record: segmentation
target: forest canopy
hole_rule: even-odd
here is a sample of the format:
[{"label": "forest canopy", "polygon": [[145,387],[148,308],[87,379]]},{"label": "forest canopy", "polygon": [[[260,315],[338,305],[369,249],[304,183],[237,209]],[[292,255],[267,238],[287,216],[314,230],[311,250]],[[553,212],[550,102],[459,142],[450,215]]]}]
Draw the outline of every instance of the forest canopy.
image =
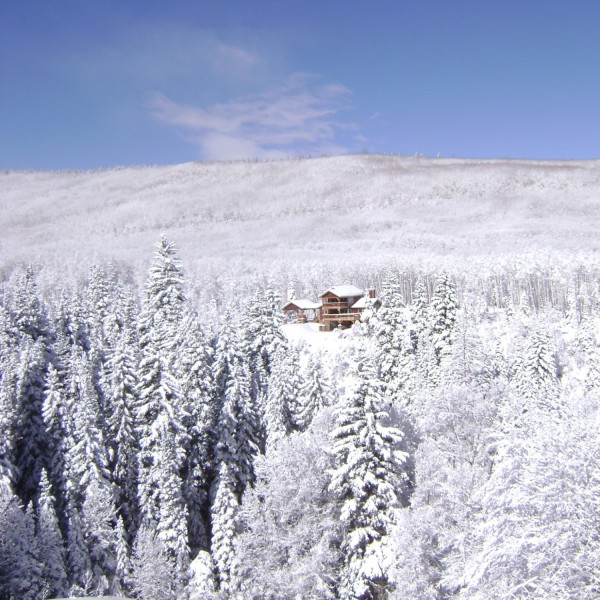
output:
[{"label": "forest canopy", "polygon": [[[331,281],[340,274],[324,268],[305,282],[279,271],[236,285],[235,281],[193,291],[172,240],[160,238],[142,287],[113,263],[91,266],[85,281],[56,280],[40,289],[34,267],[16,267],[5,274],[0,303],[0,597],[24,599],[120,594],[145,600],[219,598],[407,598],[596,597],[600,592],[600,452],[598,430],[600,422],[599,271],[591,262],[570,263],[567,270],[524,263],[475,272],[392,267],[366,273],[357,268],[352,281]],[[288,297],[307,290],[313,298],[333,283],[374,284],[382,304],[347,331],[313,334],[327,337],[329,344],[297,342],[280,308]]]}]

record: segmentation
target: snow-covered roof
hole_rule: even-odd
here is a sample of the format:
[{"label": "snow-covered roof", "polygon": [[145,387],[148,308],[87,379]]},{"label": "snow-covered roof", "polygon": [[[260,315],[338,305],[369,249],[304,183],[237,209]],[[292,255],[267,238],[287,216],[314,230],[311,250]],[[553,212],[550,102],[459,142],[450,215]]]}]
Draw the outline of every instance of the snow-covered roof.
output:
[{"label": "snow-covered roof", "polygon": [[302,310],[316,310],[322,306],[322,302],[316,302],[306,299],[294,299],[286,303],[282,308],[284,310],[289,307],[294,306]]},{"label": "snow-covered roof", "polygon": [[320,295],[322,298],[326,293],[331,293],[335,295],[340,298],[346,298],[360,296],[364,295],[364,291],[352,285],[341,285],[337,286],[333,286]]},{"label": "snow-covered roof", "polygon": [[372,298],[368,296],[364,296],[353,304],[351,308],[358,309],[364,309],[369,308],[374,305],[377,300],[376,298]]}]

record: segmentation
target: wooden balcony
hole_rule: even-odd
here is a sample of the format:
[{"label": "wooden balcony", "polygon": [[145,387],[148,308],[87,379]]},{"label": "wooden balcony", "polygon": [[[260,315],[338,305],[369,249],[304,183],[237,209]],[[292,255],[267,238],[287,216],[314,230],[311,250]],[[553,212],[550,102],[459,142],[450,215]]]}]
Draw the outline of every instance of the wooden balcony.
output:
[{"label": "wooden balcony", "polygon": [[347,302],[325,302],[321,305],[323,310],[332,309],[345,309],[349,308],[349,303]]},{"label": "wooden balcony", "polygon": [[361,313],[353,313],[345,312],[343,313],[333,313],[331,314],[323,313],[320,318],[320,322],[330,322],[334,321],[339,322],[356,321],[360,319]]}]

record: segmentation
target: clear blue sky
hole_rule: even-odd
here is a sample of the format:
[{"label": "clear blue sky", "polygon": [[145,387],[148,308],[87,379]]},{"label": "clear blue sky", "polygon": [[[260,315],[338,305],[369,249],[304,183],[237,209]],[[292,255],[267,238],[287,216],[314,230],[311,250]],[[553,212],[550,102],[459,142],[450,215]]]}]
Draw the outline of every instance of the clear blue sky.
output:
[{"label": "clear blue sky", "polygon": [[0,3],[0,168],[88,168],[118,165],[172,163],[196,160],[374,152],[470,157],[557,158],[600,158],[600,2],[596,0],[365,1],[341,0],[166,1],[162,0],[5,0]]}]

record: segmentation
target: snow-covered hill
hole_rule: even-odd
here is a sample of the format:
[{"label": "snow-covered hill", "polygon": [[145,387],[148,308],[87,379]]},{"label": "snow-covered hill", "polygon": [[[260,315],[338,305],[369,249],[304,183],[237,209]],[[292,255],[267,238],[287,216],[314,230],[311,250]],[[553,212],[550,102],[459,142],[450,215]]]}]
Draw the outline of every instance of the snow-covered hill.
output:
[{"label": "snow-covered hill", "polygon": [[136,167],[86,172],[0,172],[0,265],[26,261],[73,265],[109,258],[145,268],[155,241],[162,231],[177,241],[190,272],[205,267],[248,269],[267,264],[338,265],[370,260],[382,263],[393,259],[410,262],[451,257],[492,256],[542,250],[597,252],[600,248],[597,226],[600,221],[600,161],[572,162],[435,159],[367,155],[265,162],[199,163],[154,167]]}]

